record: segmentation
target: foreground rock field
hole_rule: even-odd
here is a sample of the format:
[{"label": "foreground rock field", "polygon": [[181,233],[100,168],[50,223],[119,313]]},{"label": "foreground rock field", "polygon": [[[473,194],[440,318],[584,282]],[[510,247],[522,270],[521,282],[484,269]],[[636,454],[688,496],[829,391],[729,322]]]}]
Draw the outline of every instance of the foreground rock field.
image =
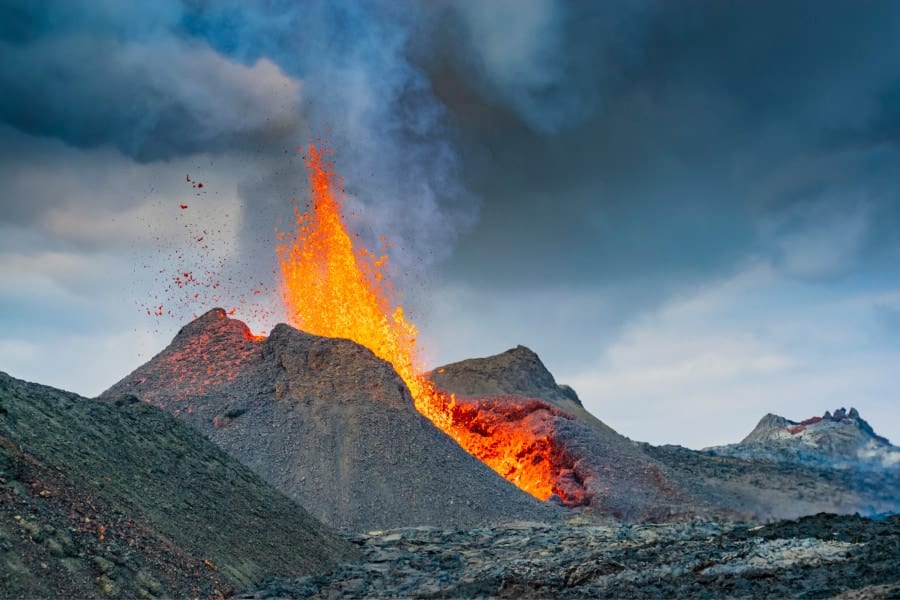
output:
[{"label": "foreground rock field", "polygon": [[780,521],[764,525],[724,524],[697,520],[663,525],[632,525],[575,521],[553,525],[526,522],[472,530],[444,530],[425,527],[373,532],[347,537],[364,555],[363,561],[340,566],[326,575],[291,579],[272,578],[256,589],[239,594],[238,598],[311,598],[390,597],[609,598],[656,597],[728,598],[732,597],[857,598],[900,597],[900,514],[881,520],[823,514],[792,521]]}]

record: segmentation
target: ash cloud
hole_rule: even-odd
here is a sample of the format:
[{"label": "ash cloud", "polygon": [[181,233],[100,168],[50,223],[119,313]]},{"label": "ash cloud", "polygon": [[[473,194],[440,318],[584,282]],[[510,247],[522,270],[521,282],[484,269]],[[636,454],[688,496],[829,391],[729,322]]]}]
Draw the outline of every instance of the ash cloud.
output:
[{"label": "ash cloud", "polygon": [[201,154],[209,157],[237,155],[256,165],[258,174],[247,178],[240,187],[248,206],[242,239],[249,245],[264,232],[271,232],[276,217],[290,215],[289,198],[305,195],[305,176],[295,148],[320,135],[336,151],[337,167],[347,180],[350,209],[366,213],[356,226],[372,247],[382,234],[394,239],[398,268],[419,270],[448,254],[460,230],[470,225],[476,213],[475,201],[459,183],[457,156],[445,123],[445,110],[432,95],[427,75],[406,58],[407,40],[420,19],[431,18],[412,4],[337,2],[275,2],[263,4],[166,0],[129,9],[116,3],[66,2],[8,4],[0,37],[0,82],[7,91],[0,100],[0,120],[25,134],[59,139],[68,145],[87,149],[112,147],[133,161],[158,163]]},{"label": "ash cloud", "polygon": [[[900,203],[897,193],[898,154],[900,65],[895,33],[900,20],[900,7],[890,2],[874,2],[863,12],[850,2],[782,3],[773,11],[754,4],[695,2],[690,4],[565,2],[552,5],[522,56],[531,56],[532,71],[508,67],[508,79],[482,75],[495,60],[484,58],[474,76],[463,65],[476,60],[478,46],[459,52],[463,59],[431,55],[426,58],[439,98],[446,103],[460,129],[463,171],[472,190],[485,200],[480,221],[451,260],[448,274],[486,287],[519,289],[561,282],[590,288],[632,281],[636,273],[654,285],[658,296],[732,271],[749,254],[761,252],[780,262],[785,245],[770,238],[772,222],[791,222],[781,232],[794,238],[818,236],[823,230],[821,214],[865,215],[858,243],[846,244],[848,253],[830,273],[836,277],[871,261],[885,263],[895,244]],[[485,91],[483,77],[503,91]],[[568,119],[554,119],[557,107]],[[541,92],[540,80],[554,82]]]},{"label": "ash cloud", "polygon": [[[388,234],[397,271],[423,271],[453,253],[446,274],[482,286],[516,288],[568,282],[589,287],[625,284],[639,271],[660,293],[730,271],[748,252],[768,252],[778,262],[791,242],[772,238],[771,231],[807,240],[824,231],[820,222],[804,213],[864,215],[866,221],[837,274],[871,258],[896,234],[896,180],[888,174],[896,167],[900,61],[893,35],[900,17],[896,2],[871,2],[865,12],[846,2],[819,3],[812,19],[807,3],[784,2],[775,10],[709,1],[680,6],[657,2],[361,2],[249,3],[166,0],[141,7],[59,0],[44,3],[8,2],[3,9],[1,80],[8,92],[0,100],[0,119],[24,134],[55,138],[77,148],[113,148],[134,161],[160,163],[187,156],[238,156],[255,169],[239,186],[246,205],[241,240],[249,246],[268,234],[278,217],[290,217],[287,199],[304,194],[305,177],[294,147],[319,134],[330,140],[347,183],[349,209],[366,213],[353,223],[371,247]],[[42,208],[4,196],[8,214],[39,213]]]}]

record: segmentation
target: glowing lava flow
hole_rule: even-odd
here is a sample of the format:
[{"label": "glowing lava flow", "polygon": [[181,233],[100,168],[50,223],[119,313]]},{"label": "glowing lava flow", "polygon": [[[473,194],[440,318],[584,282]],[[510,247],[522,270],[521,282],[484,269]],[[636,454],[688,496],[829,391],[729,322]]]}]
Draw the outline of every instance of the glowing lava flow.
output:
[{"label": "glowing lava flow", "polygon": [[282,234],[277,248],[282,278],[282,291],[290,324],[315,335],[346,338],[366,347],[379,357],[390,362],[409,388],[417,409],[464,448],[522,489],[543,500],[559,492],[546,438],[536,439],[527,429],[517,430],[515,423],[499,427],[472,426],[475,420],[471,407],[457,405],[453,397],[436,389],[418,365],[417,328],[405,318],[402,307],[392,308],[393,298],[387,272],[387,258],[355,246],[343,223],[340,203],[342,182],[326,157],[327,152],[310,145],[303,159],[310,174],[311,212],[296,210],[296,234]]}]

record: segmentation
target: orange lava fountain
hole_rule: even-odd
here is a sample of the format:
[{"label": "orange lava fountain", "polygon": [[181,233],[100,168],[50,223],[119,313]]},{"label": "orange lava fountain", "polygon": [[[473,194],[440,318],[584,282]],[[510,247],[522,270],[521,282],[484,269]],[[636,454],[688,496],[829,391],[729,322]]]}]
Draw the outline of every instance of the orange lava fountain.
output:
[{"label": "orange lava fountain", "polygon": [[315,335],[346,338],[368,348],[380,358],[391,363],[410,390],[416,409],[472,454],[525,491],[545,501],[556,489],[552,461],[545,455],[548,439],[536,439],[525,430],[517,431],[510,424],[487,431],[483,425],[473,430],[471,408],[458,406],[454,397],[436,389],[432,381],[426,377],[420,364],[416,327],[406,319],[402,306],[393,307],[393,294],[387,274],[387,257],[357,246],[345,228],[341,214],[342,182],[326,156],[331,152],[321,150],[310,144],[303,159],[310,176],[311,210],[304,212],[295,207],[297,233],[280,235],[277,249],[282,277],[282,292],[290,324]]}]

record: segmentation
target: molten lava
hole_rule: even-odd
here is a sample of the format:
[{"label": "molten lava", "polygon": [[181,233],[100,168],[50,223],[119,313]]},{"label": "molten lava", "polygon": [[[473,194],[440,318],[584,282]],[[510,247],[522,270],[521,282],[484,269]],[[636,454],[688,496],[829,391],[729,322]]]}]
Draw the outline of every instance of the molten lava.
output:
[{"label": "molten lava", "polygon": [[544,501],[555,493],[565,501],[572,496],[561,487],[561,471],[565,470],[545,437],[538,437],[534,430],[523,424],[485,420],[463,405],[458,405],[454,397],[438,390],[424,374],[420,361],[416,326],[406,320],[402,306],[395,307],[387,269],[388,258],[357,246],[345,228],[341,212],[342,183],[326,156],[331,153],[309,145],[304,160],[310,179],[311,207],[305,212],[295,208],[297,232],[279,235],[278,254],[282,279],[282,292],[290,324],[319,336],[347,338],[371,350],[376,356],[391,363],[410,390],[416,409],[454,439],[465,449],[522,489]]}]

